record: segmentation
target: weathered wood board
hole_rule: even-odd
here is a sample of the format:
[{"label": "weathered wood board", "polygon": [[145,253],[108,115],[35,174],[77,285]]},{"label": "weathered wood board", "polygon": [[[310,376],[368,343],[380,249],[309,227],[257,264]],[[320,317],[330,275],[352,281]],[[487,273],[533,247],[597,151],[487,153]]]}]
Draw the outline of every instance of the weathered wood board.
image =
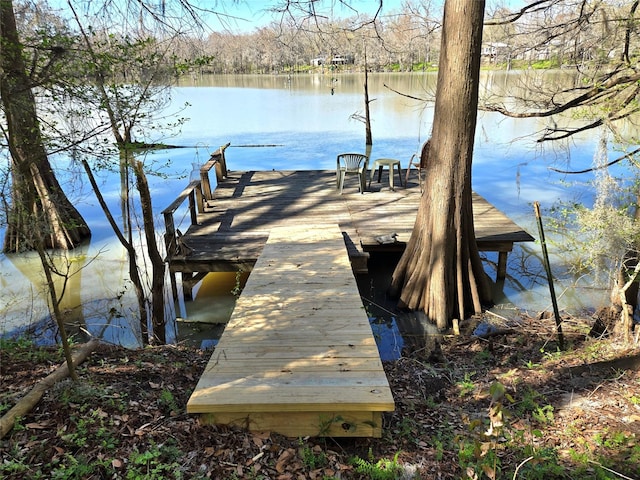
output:
[{"label": "weathered wood board", "polygon": [[[217,186],[204,211],[198,215],[198,224],[188,227],[183,240],[195,251],[189,256],[176,255],[169,258],[169,266],[172,272],[250,271],[262,251],[272,228],[293,223],[337,224],[344,238],[354,272],[366,270],[369,252],[401,250],[409,239],[414,225],[421,194],[416,181],[403,188],[389,189],[385,176],[380,183],[372,182],[370,190],[360,195],[356,183],[346,183],[342,196],[336,190],[335,172],[326,171],[268,171],[230,172],[227,178]],[[474,194],[473,201],[475,228],[478,245],[481,250],[502,252],[504,261],[514,242],[532,241],[533,237],[479,195]],[[397,244],[379,245],[375,237],[397,232]],[[382,175],[388,175],[386,168]]]}]

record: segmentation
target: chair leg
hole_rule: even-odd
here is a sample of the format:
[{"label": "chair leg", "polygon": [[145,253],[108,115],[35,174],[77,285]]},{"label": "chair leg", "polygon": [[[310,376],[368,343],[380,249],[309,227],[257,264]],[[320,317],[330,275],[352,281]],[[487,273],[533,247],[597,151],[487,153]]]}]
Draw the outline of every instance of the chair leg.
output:
[{"label": "chair leg", "polygon": [[400,164],[397,164],[397,168],[399,177],[399,180],[400,186],[404,186],[402,182],[402,173]]},{"label": "chair leg", "polygon": [[361,172],[360,174],[359,172],[359,185],[360,193],[363,194],[366,188],[366,174],[365,172]]},{"label": "chair leg", "polygon": [[341,172],[340,178],[340,182],[339,189],[341,196],[343,192],[343,187],[346,174],[345,172]]}]

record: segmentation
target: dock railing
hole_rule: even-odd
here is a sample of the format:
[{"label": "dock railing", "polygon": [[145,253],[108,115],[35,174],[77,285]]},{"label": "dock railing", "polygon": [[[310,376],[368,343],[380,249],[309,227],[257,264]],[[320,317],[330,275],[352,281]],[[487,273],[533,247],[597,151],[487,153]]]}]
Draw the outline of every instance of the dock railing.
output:
[{"label": "dock railing", "polygon": [[213,153],[208,161],[200,167],[200,178],[191,181],[187,186],[169,206],[162,211],[164,217],[165,227],[165,243],[167,254],[167,262],[175,255],[186,255],[189,248],[181,244],[179,232],[175,225],[174,213],[183,205],[184,201],[188,199],[190,219],[192,226],[198,224],[198,213],[204,212],[205,202],[212,200],[212,192],[209,174],[210,169],[215,169],[217,182],[222,182],[227,175],[227,169],[225,155],[225,151],[231,143],[227,143],[219,148]]}]

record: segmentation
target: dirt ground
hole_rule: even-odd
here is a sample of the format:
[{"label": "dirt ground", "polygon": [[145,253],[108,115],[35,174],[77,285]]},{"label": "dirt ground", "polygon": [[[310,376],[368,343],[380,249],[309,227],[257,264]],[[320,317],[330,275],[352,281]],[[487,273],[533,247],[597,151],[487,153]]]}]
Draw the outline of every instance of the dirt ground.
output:
[{"label": "dirt ground", "polygon": [[[384,364],[396,402],[396,411],[385,415],[381,439],[287,438],[272,432],[248,432],[237,428],[201,425],[196,416],[185,414],[185,405],[212,352],[177,345],[133,350],[101,345],[79,369],[80,382],[63,381],[48,391],[32,412],[24,417],[0,443],[0,476],[7,479],[44,478],[151,478],[284,479],[417,478],[428,479],[495,478],[640,478],[640,349],[606,339],[597,340],[586,336],[589,320],[566,319],[567,352],[558,352],[550,320],[528,319],[483,339],[466,335],[444,337],[429,348],[405,353],[401,359]],[[59,351],[15,345],[3,349],[0,358],[0,406],[3,413],[62,362]]]}]

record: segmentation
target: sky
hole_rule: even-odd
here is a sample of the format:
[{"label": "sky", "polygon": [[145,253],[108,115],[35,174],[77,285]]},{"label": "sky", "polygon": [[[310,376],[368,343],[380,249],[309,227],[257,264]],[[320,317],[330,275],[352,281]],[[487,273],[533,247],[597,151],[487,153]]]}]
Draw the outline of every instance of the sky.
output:
[{"label": "sky", "polygon": [[[213,9],[229,16],[211,20],[210,27],[215,31],[226,29],[238,32],[249,32],[256,28],[266,25],[279,17],[268,9],[278,4],[282,5],[285,0],[218,0]],[[356,13],[374,15],[379,5],[379,0],[319,0],[316,4],[317,11],[323,14],[337,19],[355,16]],[[408,0],[383,0],[380,16],[390,15],[401,10],[402,4]],[[525,3],[525,0],[487,0],[487,9],[499,3],[514,8]],[[442,4],[442,0],[432,0],[432,4]],[[419,4],[421,0],[410,0],[415,4]]]},{"label": "sky", "polygon": [[[213,21],[210,26],[215,30],[226,26],[232,30],[250,31],[257,27],[268,24],[279,17],[268,9],[278,4],[282,5],[285,0],[218,0],[217,5],[213,9],[231,17],[227,18],[221,18],[221,22]],[[338,0],[320,0],[316,5],[317,10],[323,14],[335,18],[344,18],[353,16],[357,12],[365,14],[374,14],[378,7],[378,0],[346,0],[342,2]],[[383,0],[382,15],[399,10],[404,0]],[[352,8],[347,7],[344,3],[348,3]]]}]

